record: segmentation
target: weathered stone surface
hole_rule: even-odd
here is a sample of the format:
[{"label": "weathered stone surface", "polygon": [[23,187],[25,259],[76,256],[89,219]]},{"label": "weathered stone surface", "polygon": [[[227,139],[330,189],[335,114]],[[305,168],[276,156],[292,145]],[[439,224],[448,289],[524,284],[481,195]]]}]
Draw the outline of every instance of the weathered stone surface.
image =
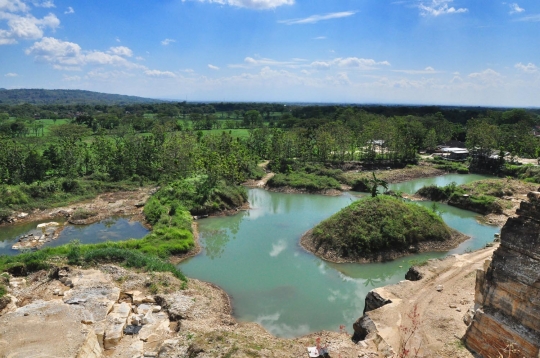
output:
[{"label": "weathered stone surface", "polygon": [[177,292],[167,295],[160,295],[155,297],[156,302],[169,313],[169,318],[173,321],[177,321],[182,319],[186,317],[190,310],[193,305],[193,301],[191,297],[185,295],[181,292]]},{"label": "weathered stone surface", "polygon": [[119,343],[122,338],[124,333],[124,329],[128,322],[128,318],[131,312],[131,304],[123,302],[118,304],[114,304],[112,312],[107,316],[107,325],[105,329],[104,346],[105,349],[110,349],[114,347]]},{"label": "weathered stone surface", "polygon": [[101,357],[102,352],[94,332],[81,323],[84,316],[84,308],[80,306],[68,305],[59,300],[47,301],[37,301],[18,309],[14,312],[8,313],[0,317],[1,332],[0,337],[0,351],[3,357],[23,358],[28,357],[74,357],[97,358]]},{"label": "weathered stone surface", "polygon": [[354,324],[353,322],[353,327],[354,331],[353,340],[358,341],[362,341],[369,338],[370,334],[373,334],[377,332],[377,329],[374,323],[369,316],[363,314]]},{"label": "weathered stone surface", "polygon": [[371,290],[367,295],[365,301],[365,307],[363,312],[365,315],[365,313],[379,308],[392,302],[391,300],[383,298],[379,293],[374,290]]},{"label": "weathered stone surface", "polygon": [[422,279],[423,278],[423,274],[420,272],[416,266],[411,266],[405,276],[405,279],[411,281],[418,281]]},{"label": "weathered stone surface", "polygon": [[516,213],[520,216],[509,219],[501,231],[501,245],[494,253],[492,261],[486,263],[484,270],[477,270],[475,301],[476,312],[464,338],[464,342],[469,348],[483,356],[498,356],[510,347],[517,350],[512,356],[540,357],[540,196],[540,192],[531,192],[528,196],[530,202],[522,202]]}]

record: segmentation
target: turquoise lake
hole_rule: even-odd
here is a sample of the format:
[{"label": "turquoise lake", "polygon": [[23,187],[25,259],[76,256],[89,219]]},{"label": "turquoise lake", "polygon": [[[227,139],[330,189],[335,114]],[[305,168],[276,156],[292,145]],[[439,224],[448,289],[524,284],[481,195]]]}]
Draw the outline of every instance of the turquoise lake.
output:
[{"label": "turquoise lake", "polygon": [[[234,216],[205,219],[200,221],[200,241],[204,252],[178,265],[187,276],[214,283],[223,288],[231,297],[235,316],[238,320],[258,322],[274,335],[282,337],[294,337],[320,330],[338,330],[342,324],[352,331],[351,325],[362,314],[365,296],[371,289],[401,281],[412,261],[443,257],[448,254],[459,253],[480,248],[493,240],[494,234],[500,232],[498,227],[479,224],[476,219],[477,214],[438,203],[438,208],[442,217],[448,225],[470,236],[470,240],[448,253],[428,253],[410,256],[386,263],[366,264],[335,264],[326,262],[303,250],[298,243],[303,233],[349,204],[365,195],[360,193],[347,193],[337,197],[316,195],[272,193],[261,189],[250,189],[249,194],[250,210]],[[485,176],[459,175],[444,176],[391,185],[391,189],[413,193],[417,185],[432,184],[445,185],[453,181],[460,184],[485,178]],[[418,205],[432,206],[432,202],[422,202]]]}]

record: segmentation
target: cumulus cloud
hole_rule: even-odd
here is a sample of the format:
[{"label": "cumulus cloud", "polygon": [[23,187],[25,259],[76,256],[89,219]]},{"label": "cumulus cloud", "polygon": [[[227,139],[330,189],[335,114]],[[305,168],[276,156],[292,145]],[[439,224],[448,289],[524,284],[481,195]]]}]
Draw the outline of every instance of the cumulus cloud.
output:
[{"label": "cumulus cloud", "polygon": [[277,22],[282,23],[289,25],[298,24],[313,24],[322,21],[341,18],[349,17],[355,15],[357,11],[347,11],[341,12],[330,13],[322,15],[313,15],[306,18],[283,20]]},{"label": "cumulus cloud", "polygon": [[25,12],[29,11],[29,8],[23,1],[19,0],[0,0],[0,11],[19,12]]},{"label": "cumulus cloud", "polygon": [[221,69],[217,66],[210,64],[208,64],[208,68],[212,69],[213,70],[218,70]]},{"label": "cumulus cloud", "polygon": [[510,3],[512,4],[508,4],[510,8],[510,10],[509,14],[512,14],[521,13],[525,11],[526,10],[522,8],[516,3]]},{"label": "cumulus cloud", "polygon": [[538,68],[535,64],[531,63],[526,64],[528,65],[522,64],[521,62],[517,64],[514,67],[521,70],[527,73],[534,73],[538,72]]},{"label": "cumulus cloud", "polygon": [[48,28],[54,30],[60,25],[60,20],[55,15],[51,13],[40,19],[35,17],[30,14],[23,16],[17,14],[0,11],[0,20],[6,20],[9,30],[0,30],[0,44],[10,44],[17,43],[18,40],[34,40],[42,38],[44,35],[44,30]]},{"label": "cumulus cloud", "polygon": [[[214,3],[222,5],[226,5],[245,8],[259,10],[274,9],[280,6],[287,5],[292,5],[296,2],[293,0],[196,0],[202,2]],[[184,2],[185,0],[181,0]]]},{"label": "cumulus cloud", "polygon": [[65,10],[64,14],[71,14],[75,13],[74,9],[72,7],[68,7],[66,11]]},{"label": "cumulus cloud", "polygon": [[167,46],[172,43],[176,42],[176,40],[167,38],[168,39],[163,39],[165,40],[161,41],[161,43],[163,46]]},{"label": "cumulus cloud", "polygon": [[11,72],[4,75],[6,77],[18,77],[18,74],[16,73],[11,73]]},{"label": "cumulus cloud", "polygon": [[111,47],[109,52],[115,55],[127,57],[132,57],[133,55],[133,54],[132,50],[127,47],[123,46],[119,46],[117,47]]},{"label": "cumulus cloud", "polygon": [[[28,55],[34,56],[37,61],[49,63],[53,65],[55,69],[62,69],[73,70],[85,65],[109,65],[130,68],[146,69],[145,67],[131,62],[119,55],[112,52],[108,53],[100,51],[83,51],[81,47],[77,44],[72,42],[63,41],[50,37],[44,37],[41,41],[37,42],[24,52]],[[124,55],[132,51],[125,47],[112,48]]]},{"label": "cumulus cloud", "polygon": [[431,0],[431,2],[427,3],[422,2],[417,5],[420,10],[420,16],[438,16],[448,14],[455,14],[468,12],[467,8],[456,8],[450,5],[454,0]]},{"label": "cumulus cloud", "polygon": [[494,86],[499,84],[502,83],[502,75],[494,70],[489,68],[481,72],[472,73],[468,75],[469,78],[477,80],[482,83],[487,85],[491,85]]},{"label": "cumulus cloud", "polygon": [[160,78],[158,77],[164,78],[162,77],[169,78],[173,78],[178,77],[174,73],[169,71],[151,70],[147,70],[144,72],[147,76],[151,77],[155,77]]}]

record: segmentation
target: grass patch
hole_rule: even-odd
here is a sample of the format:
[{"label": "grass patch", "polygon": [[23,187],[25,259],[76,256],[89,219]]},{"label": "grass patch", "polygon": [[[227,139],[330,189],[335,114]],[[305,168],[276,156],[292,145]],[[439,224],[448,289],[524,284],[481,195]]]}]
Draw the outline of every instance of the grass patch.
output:
[{"label": "grass patch", "polygon": [[357,201],[321,223],[313,229],[313,239],[317,249],[321,248],[326,251],[330,250],[336,252],[340,257],[349,258],[362,258],[378,252],[389,250],[403,250],[422,241],[432,240],[443,241],[451,238],[452,234],[451,230],[442,220],[439,216],[425,208],[414,204],[404,202],[392,197],[384,195]]},{"label": "grass patch", "polygon": [[47,248],[34,252],[24,253],[14,256],[0,256],[0,271],[7,271],[19,275],[25,275],[29,273],[41,270],[46,270],[66,262],[73,265],[91,266],[102,263],[114,263],[129,268],[141,269],[150,272],[170,272],[176,277],[186,282],[186,279],[181,271],[177,269],[174,265],[156,256],[147,254],[132,248],[134,241],[141,241],[145,238],[139,240],[132,240],[121,242],[109,242],[100,244],[82,245],[76,242],[70,244],[52,248]]}]

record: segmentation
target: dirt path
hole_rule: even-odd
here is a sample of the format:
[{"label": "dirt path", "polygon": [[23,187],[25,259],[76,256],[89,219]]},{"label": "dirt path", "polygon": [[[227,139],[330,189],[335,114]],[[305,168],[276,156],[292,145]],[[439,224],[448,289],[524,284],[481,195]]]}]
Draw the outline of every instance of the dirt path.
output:
[{"label": "dirt path", "polygon": [[[493,247],[462,255],[454,255],[444,260],[430,260],[428,264],[420,269],[426,275],[422,280],[417,282],[405,281],[398,284],[374,290],[385,298],[391,299],[392,303],[368,313],[370,317],[376,323],[379,333],[396,351],[399,346],[399,340],[402,335],[398,326],[409,327],[413,326],[409,317],[415,306],[420,317],[416,321],[420,324],[410,343],[411,348],[420,347],[420,357],[474,357],[471,353],[462,346],[460,339],[464,334],[467,327],[463,321],[463,317],[473,305],[474,300],[476,269],[483,267],[485,261],[490,259],[496,247]],[[442,292],[436,289],[442,285]]]}]

